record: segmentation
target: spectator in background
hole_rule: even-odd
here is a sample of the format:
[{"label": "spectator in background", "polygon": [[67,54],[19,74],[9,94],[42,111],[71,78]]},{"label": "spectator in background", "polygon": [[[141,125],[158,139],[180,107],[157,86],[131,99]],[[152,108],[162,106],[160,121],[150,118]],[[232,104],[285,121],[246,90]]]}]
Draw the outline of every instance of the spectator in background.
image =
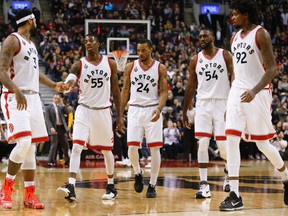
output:
[{"label": "spectator in background", "polygon": [[286,160],[287,158],[287,149],[286,151],[287,146],[287,142],[288,141],[284,140],[284,135],[283,131],[280,131],[277,136],[278,137],[276,137],[272,140],[271,144],[276,147],[276,148],[279,152],[280,155],[283,160]]},{"label": "spectator in background", "polygon": [[168,127],[163,129],[164,141],[164,145],[165,155],[167,158],[168,159],[177,159],[177,155],[181,148],[180,143],[181,134],[176,126],[176,123],[174,123],[170,120],[168,120],[167,125]]}]

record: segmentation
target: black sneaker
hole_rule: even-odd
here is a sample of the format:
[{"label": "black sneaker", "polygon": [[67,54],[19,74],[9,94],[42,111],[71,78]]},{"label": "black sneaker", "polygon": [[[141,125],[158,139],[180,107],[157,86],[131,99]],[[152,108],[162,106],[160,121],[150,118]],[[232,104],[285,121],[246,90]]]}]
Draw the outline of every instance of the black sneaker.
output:
[{"label": "black sneaker", "polygon": [[286,182],[283,182],[284,186],[284,201],[285,205],[288,205],[288,181],[284,181]]},{"label": "black sneaker", "polygon": [[118,193],[115,187],[114,188],[114,184],[108,184],[106,188],[106,192],[102,197],[103,200],[111,200],[117,197]]},{"label": "black sneaker", "polygon": [[150,184],[149,184],[146,195],[147,198],[155,198],[157,194],[156,195],[156,191],[155,186],[154,186]]},{"label": "black sneaker", "polygon": [[138,174],[135,174],[135,179],[134,188],[137,193],[141,193],[142,192],[144,187],[143,178],[143,171],[141,170],[142,171]]},{"label": "black sneaker", "polygon": [[74,186],[75,185],[67,183],[63,186],[58,188],[57,191],[61,191],[65,193],[67,196],[64,198],[70,202],[76,201],[76,196]]},{"label": "black sneaker", "polygon": [[236,193],[233,191],[231,191],[228,197],[221,203],[219,207],[220,211],[231,211],[240,210],[244,208],[241,196],[239,197],[237,197]]}]

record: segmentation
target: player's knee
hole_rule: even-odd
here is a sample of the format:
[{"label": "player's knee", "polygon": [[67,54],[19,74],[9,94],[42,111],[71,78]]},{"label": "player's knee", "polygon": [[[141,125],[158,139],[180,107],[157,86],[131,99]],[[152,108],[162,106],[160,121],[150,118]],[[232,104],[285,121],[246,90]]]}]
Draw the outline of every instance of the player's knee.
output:
[{"label": "player's knee", "polygon": [[106,158],[107,158],[112,155],[113,157],[113,154],[111,150],[103,150],[101,151],[105,159]]},{"label": "player's knee", "polygon": [[11,156],[12,161],[13,161],[17,163],[23,163],[24,159],[25,159],[27,152],[28,152],[31,145],[31,137],[29,136],[25,137],[23,137],[18,139],[17,141],[17,145],[15,146],[15,150],[14,150],[12,155]]},{"label": "player's knee", "polygon": [[83,149],[83,146],[82,146],[78,144],[73,144],[72,151],[71,155],[72,154],[78,156],[80,156]]},{"label": "player's knee", "polygon": [[210,139],[207,137],[203,137],[199,139],[198,153],[199,152],[206,152],[208,151],[209,143]]},{"label": "player's knee", "polygon": [[29,149],[25,157],[25,159],[22,165],[22,170],[35,170],[36,168],[36,161],[35,157],[36,145],[34,144],[32,144]]},{"label": "player's knee", "polygon": [[152,147],[154,148],[150,148],[151,156],[153,156],[159,154],[160,154],[160,146],[159,148],[157,147]]},{"label": "player's knee", "polygon": [[271,145],[270,144],[268,140],[263,140],[265,141],[257,141],[256,144],[259,150],[264,153],[270,150]]}]

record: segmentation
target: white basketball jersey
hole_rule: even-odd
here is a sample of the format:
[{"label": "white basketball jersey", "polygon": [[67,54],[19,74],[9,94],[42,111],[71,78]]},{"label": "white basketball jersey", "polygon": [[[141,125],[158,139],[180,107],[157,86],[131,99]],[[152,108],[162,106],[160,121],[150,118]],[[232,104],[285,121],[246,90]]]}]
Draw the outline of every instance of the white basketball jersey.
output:
[{"label": "white basketball jersey", "polygon": [[157,104],[159,100],[158,85],[160,65],[160,62],[154,60],[151,66],[147,69],[146,70],[141,67],[139,60],[134,60],[132,70],[130,76],[130,99],[128,103],[137,105],[146,106]]},{"label": "white basketball jersey", "polygon": [[196,94],[197,99],[227,99],[230,88],[230,84],[226,64],[224,57],[224,50],[219,48],[218,49],[215,55],[211,59],[203,53],[203,51],[199,52],[198,55],[197,62],[195,70],[197,75],[198,84],[197,91],[197,96]]},{"label": "white basketball jersey", "polygon": [[81,66],[81,70],[80,75],[78,80],[79,84],[79,103],[86,105],[90,107],[104,107],[111,106],[110,98],[111,88],[111,69],[109,64],[109,60],[107,56],[101,56],[101,58],[97,65],[88,61],[86,57],[80,59]]},{"label": "white basketball jersey", "polygon": [[[19,52],[14,56],[10,66],[8,70],[8,74],[12,80],[18,87],[19,89],[24,90],[32,90],[36,92],[39,92],[39,76],[38,57],[38,53],[36,48],[33,42],[32,41],[28,41],[21,36],[17,33],[12,33],[12,35],[13,35],[18,39],[20,46]],[[3,92],[8,92],[7,88],[3,87]]]},{"label": "white basketball jersey", "polygon": [[256,36],[257,32],[262,26],[257,26],[243,38],[241,35],[242,30],[239,30],[235,35],[232,42],[231,49],[233,57],[233,63],[234,67],[235,79],[232,84],[234,86],[239,88],[248,89],[252,89],[260,80],[264,74],[265,70],[263,66],[263,62],[260,50],[257,46],[256,40]]}]

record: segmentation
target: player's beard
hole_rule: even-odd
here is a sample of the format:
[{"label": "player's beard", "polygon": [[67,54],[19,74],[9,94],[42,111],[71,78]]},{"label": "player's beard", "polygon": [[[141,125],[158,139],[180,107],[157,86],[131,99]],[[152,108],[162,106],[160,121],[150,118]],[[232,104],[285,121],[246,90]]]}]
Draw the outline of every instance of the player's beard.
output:
[{"label": "player's beard", "polygon": [[206,49],[207,48],[211,45],[212,41],[208,41],[210,42],[204,42],[204,45],[201,45],[202,50],[203,49]]},{"label": "player's beard", "polygon": [[32,36],[36,36],[37,32],[37,29],[35,25],[33,25],[33,26],[30,30],[30,35]]}]

